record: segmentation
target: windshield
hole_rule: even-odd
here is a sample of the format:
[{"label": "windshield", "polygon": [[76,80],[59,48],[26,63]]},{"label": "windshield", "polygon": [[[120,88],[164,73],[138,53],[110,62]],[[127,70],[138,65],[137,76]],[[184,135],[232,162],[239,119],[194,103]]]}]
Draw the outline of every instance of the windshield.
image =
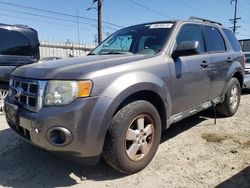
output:
[{"label": "windshield", "polygon": [[97,55],[120,54],[155,54],[162,50],[164,44],[171,30],[173,23],[156,23],[158,24],[153,24],[139,25],[123,29],[115,33],[109,37],[90,53],[90,55]]}]

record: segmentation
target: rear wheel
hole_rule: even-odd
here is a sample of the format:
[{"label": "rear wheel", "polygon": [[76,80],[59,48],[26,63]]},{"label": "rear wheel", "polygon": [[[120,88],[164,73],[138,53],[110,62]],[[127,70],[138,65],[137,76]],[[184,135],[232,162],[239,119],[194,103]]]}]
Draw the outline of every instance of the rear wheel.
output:
[{"label": "rear wheel", "polygon": [[4,88],[5,89],[0,89],[0,114],[4,114],[4,101],[8,94],[8,90]]},{"label": "rear wheel", "polygon": [[137,101],[129,104],[118,111],[112,119],[107,137],[105,143],[103,155],[106,162],[114,168],[122,172],[127,174],[131,174],[137,172],[141,170],[147,166],[154,156],[157,150],[158,146],[160,142],[161,134],[161,123],[159,115],[157,111],[154,106],[150,103],[146,101]]},{"label": "rear wheel", "polygon": [[241,89],[239,81],[235,78],[232,78],[229,83],[228,88],[225,95],[225,98],[223,102],[224,103],[218,104],[217,109],[218,113],[219,113],[222,115],[229,117],[234,115],[237,111],[239,106],[241,94]]}]

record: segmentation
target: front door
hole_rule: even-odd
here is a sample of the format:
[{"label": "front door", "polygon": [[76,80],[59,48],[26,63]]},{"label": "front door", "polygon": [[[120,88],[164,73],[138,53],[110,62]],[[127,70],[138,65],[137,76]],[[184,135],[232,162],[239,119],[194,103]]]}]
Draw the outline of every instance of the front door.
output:
[{"label": "front door", "polygon": [[175,59],[171,65],[172,74],[171,79],[172,86],[171,91],[172,99],[172,110],[171,114],[173,115],[199,105],[209,100],[210,80],[210,73],[211,69],[210,64],[211,60],[209,55],[205,53],[204,41],[201,26],[193,24],[187,24],[182,26],[177,36],[176,41],[176,46],[184,41],[199,41],[198,49],[199,53],[194,55],[184,56]]}]

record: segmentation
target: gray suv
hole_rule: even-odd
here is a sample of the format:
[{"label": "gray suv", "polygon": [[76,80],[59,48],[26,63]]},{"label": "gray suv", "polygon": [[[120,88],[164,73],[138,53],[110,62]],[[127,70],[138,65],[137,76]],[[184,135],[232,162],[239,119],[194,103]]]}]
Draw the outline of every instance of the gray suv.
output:
[{"label": "gray suv", "polygon": [[96,163],[101,156],[114,168],[124,173],[131,174],[139,171],[147,166],[154,156],[160,142],[162,131],[177,122],[212,106],[216,105],[217,111],[225,116],[231,116],[235,114],[240,102],[240,95],[243,83],[244,71],[243,53],[233,33],[218,23],[203,19],[191,18],[185,21],[167,21],[142,24],[133,26],[117,31],[103,42],[86,57],[55,61],[51,61],[23,66],[15,70],[11,75],[9,94],[5,101],[6,120],[11,128],[30,142],[37,146],[77,161],[83,161],[89,163]]}]

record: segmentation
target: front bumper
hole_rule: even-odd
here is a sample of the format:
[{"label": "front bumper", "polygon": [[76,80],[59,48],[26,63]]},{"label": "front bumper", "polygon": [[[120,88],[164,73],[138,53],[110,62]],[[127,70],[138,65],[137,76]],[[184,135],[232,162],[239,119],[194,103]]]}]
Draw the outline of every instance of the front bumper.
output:
[{"label": "front bumper", "polygon": [[[55,107],[44,107],[38,112],[33,112],[23,109],[20,105],[13,103],[7,96],[5,103],[6,118],[9,125],[12,129],[35,145],[52,152],[59,153],[74,159],[91,158],[97,159],[101,154],[108,125],[107,117],[110,117],[109,108],[114,101],[111,99],[103,97],[97,97],[78,99],[68,105]],[[56,146],[50,143],[47,138],[47,131],[54,127],[63,127],[70,131],[72,135],[72,141],[68,144],[64,146]]]}]

